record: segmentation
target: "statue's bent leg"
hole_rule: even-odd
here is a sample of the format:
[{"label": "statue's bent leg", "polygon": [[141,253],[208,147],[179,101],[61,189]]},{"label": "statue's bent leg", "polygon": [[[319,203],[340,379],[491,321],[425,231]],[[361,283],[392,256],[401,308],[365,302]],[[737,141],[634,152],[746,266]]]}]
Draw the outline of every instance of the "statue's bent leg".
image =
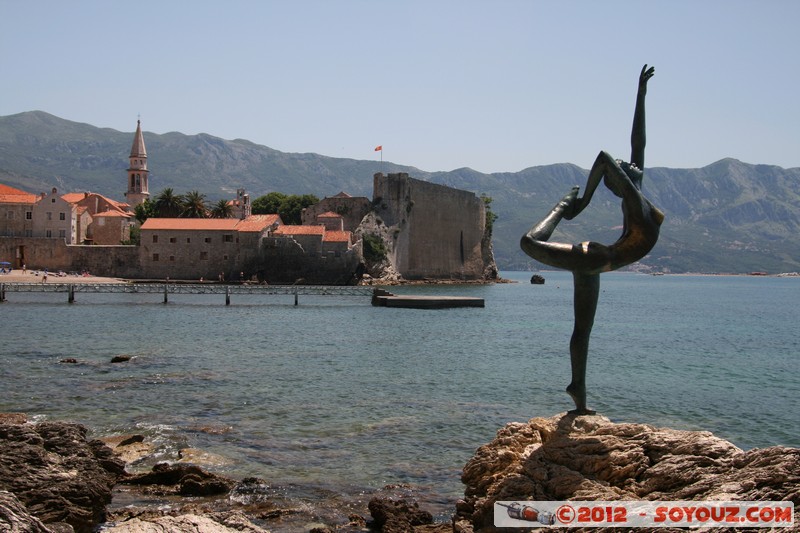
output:
[{"label": "statue's bent leg", "polygon": [[547,265],[568,270],[573,262],[572,256],[574,251],[572,245],[560,243],[551,243],[547,242],[564,216],[572,211],[579,189],[575,187],[558,202],[543,220],[533,225],[529,231],[521,238],[520,245],[523,251],[532,258]]},{"label": "statue's bent leg", "polygon": [[588,274],[573,272],[574,288],[574,309],[575,323],[570,345],[572,380],[566,390],[573,400],[577,408],[569,414],[586,415],[596,414],[587,408],[586,395],[586,375],[589,340],[594,320],[599,294],[600,274]]}]

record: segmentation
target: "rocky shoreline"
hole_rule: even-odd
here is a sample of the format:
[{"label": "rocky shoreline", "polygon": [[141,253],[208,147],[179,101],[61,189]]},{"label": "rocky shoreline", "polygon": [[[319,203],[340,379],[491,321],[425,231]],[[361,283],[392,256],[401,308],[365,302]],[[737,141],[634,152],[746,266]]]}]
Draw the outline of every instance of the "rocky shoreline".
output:
[{"label": "rocky shoreline", "polygon": [[[702,500],[792,501],[795,505],[795,526],[780,531],[797,531],[800,502],[800,449],[779,446],[745,451],[707,432],[674,430],[642,424],[615,423],[602,416],[574,416],[563,414],[547,418],[535,418],[525,423],[509,423],[498,431],[495,440],[479,448],[463,468],[464,498],[453,504],[453,518],[448,523],[435,523],[431,515],[412,501],[376,495],[369,502],[369,517],[351,513],[347,523],[314,523],[311,516],[297,529],[316,533],[368,531],[431,533],[482,533],[498,531],[493,524],[494,501],[609,500]],[[161,531],[217,533],[228,532],[263,533],[309,510],[286,507],[265,496],[267,481],[256,478],[233,480],[207,471],[192,462],[203,456],[201,451],[187,451],[180,461],[156,464],[149,472],[129,473],[125,466],[152,451],[141,435],[121,436],[100,440],[87,438],[88,430],[81,424],[51,421],[31,423],[24,414],[0,414],[0,531],[45,533],[92,532],[136,533]],[[137,502],[153,501],[153,505],[111,506],[112,498],[124,498],[127,493]],[[712,531],[745,531],[738,528],[717,528]]]}]

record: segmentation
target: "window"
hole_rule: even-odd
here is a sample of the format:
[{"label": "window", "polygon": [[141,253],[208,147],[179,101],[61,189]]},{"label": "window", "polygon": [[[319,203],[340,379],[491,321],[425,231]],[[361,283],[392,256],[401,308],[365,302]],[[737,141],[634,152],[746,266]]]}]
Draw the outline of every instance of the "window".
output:
[{"label": "window", "polygon": [[187,245],[189,243],[191,243],[191,238],[187,237],[186,240]]},{"label": "window", "polygon": [[153,260],[154,262],[158,262],[159,260],[159,255],[158,253],[154,253],[153,256]]},{"label": "window", "polygon": [[210,237],[206,237],[204,240],[205,243],[211,243],[212,239]]},{"label": "window", "polygon": [[227,261],[229,258],[230,257],[226,254],[224,255],[223,256],[223,260]]},{"label": "window", "polygon": [[48,221],[52,220],[52,212],[47,212],[46,215],[46,217]]},{"label": "window", "polygon": [[7,219],[12,219],[14,218],[13,215],[14,214],[13,211],[8,211],[6,217],[7,215]]},{"label": "window", "polygon": [[51,238],[52,236],[52,231],[48,229],[47,231],[46,229],[46,236],[47,238]]},{"label": "window", "polygon": [[175,243],[177,242],[177,238],[173,237],[172,236],[169,240],[169,242],[174,244]]},{"label": "window", "polygon": [[158,243],[158,235],[153,235],[152,238],[152,242],[154,243]]},{"label": "window", "polygon": [[208,258],[208,252],[204,251],[203,251],[201,252],[200,253],[200,260],[207,260]]},{"label": "window", "polygon": [[175,256],[172,256],[172,254],[169,258],[170,261],[173,262],[175,261]]},{"label": "window", "polygon": [[66,230],[62,229],[60,230],[59,231],[59,237],[62,238],[66,238]]},{"label": "window", "polygon": [[65,214],[66,213],[62,212],[60,213],[59,214],[59,220],[63,221],[66,220]]},{"label": "window", "polygon": [[26,220],[32,220],[32,211],[27,211],[25,215]]},{"label": "window", "polygon": [[225,234],[227,235],[223,235],[223,242],[224,242],[228,243],[233,242],[233,236],[230,234]]},{"label": "window", "polygon": [[33,235],[33,231],[31,229],[27,229],[26,231],[25,229],[25,237],[32,237]]}]

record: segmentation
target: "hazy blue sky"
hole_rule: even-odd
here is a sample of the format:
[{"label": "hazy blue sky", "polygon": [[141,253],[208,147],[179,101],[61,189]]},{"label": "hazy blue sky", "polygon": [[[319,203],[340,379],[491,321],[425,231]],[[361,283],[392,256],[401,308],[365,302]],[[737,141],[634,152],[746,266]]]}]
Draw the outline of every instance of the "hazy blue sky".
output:
[{"label": "hazy blue sky", "polygon": [[411,0],[160,1],[0,0],[0,116],[39,109],[66,119],[133,132],[139,113],[146,132],[207,133],[227,139],[242,138],[286,152],[312,152],[340,158],[379,159],[375,146],[382,144],[384,160],[432,171],[469,167],[485,172],[516,171],[532,166],[570,161],[588,169],[600,148],[628,160],[630,130],[638,73],[645,62],[657,68],[648,93],[647,166],[700,167],[729,156],[750,163],[800,167],[800,31],[800,2],[793,0],[550,1]]}]

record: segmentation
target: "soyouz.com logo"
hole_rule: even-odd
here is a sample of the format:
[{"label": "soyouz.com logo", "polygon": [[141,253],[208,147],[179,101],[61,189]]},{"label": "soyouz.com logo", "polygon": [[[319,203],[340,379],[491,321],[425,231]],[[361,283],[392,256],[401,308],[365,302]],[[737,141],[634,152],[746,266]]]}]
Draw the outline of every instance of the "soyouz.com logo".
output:
[{"label": "soyouz.com logo", "polygon": [[494,527],[713,527],[717,526],[738,527],[790,527],[794,525],[794,502],[776,501],[763,502],[757,501],[499,501],[494,504]]}]

